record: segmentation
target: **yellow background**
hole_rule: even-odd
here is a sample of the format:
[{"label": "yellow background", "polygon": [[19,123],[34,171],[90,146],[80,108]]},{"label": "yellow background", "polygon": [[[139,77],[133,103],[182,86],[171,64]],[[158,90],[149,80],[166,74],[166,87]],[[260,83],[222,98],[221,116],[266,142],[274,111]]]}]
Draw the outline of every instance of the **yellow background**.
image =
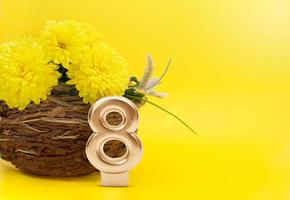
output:
[{"label": "yellow background", "polygon": [[98,186],[100,182],[98,174],[76,178],[45,178],[26,175],[14,170],[11,166],[4,162],[0,163],[0,200],[20,199],[27,200],[39,199],[43,200],[50,199],[73,200],[78,199],[152,199],[269,200],[290,200],[290,194],[290,6],[290,2],[285,0],[148,0],[142,1],[90,0],[0,0],[0,42],[9,41],[23,35],[35,34],[40,30],[47,19],[73,19],[90,23],[96,26],[109,42],[114,47],[127,59],[130,65],[130,73],[141,76],[145,63],[145,55],[150,52],[156,60],[156,76],[160,74],[169,58],[173,58],[173,63],[160,89],[166,91],[170,94],[168,98],[161,100],[150,98],[155,102],[178,114],[189,123],[200,134],[196,137],[171,117],[149,105],[142,108],[140,134],[144,144],[145,152],[142,163],[130,173],[131,186],[127,188],[106,188]]}]

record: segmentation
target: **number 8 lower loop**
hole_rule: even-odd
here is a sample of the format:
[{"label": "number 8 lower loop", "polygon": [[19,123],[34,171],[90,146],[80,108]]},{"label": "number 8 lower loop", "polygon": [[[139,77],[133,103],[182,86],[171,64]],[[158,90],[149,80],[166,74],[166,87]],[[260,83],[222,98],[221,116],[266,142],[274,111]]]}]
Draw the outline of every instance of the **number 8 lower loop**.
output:
[{"label": "number 8 lower loop", "polygon": [[[102,172],[115,174],[118,173],[122,173],[127,172],[137,165],[140,162],[142,154],[142,146],[141,142],[135,134],[121,134],[113,137],[108,134],[104,134],[94,133],[89,139],[86,151],[88,159],[91,161],[91,164]],[[104,147],[105,143],[112,140],[116,140],[120,141],[125,144],[127,151],[123,156],[116,158],[112,158],[107,155],[104,151]]]}]

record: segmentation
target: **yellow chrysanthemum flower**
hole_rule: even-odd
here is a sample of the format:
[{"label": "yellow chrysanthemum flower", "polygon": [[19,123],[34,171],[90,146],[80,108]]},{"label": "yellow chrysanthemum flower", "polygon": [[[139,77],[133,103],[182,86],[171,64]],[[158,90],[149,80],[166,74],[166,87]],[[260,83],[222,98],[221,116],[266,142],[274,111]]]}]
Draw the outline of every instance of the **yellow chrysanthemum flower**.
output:
[{"label": "yellow chrysanthemum flower", "polygon": [[32,100],[35,104],[39,104],[41,99],[45,101],[53,86],[58,84],[59,73],[55,70],[55,66],[49,64],[41,45],[31,38],[23,38],[16,41],[4,44],[0,46],[0,99],[5,101],[10,108],[17,108],[21,110],[24,109]]},{"label": "yellow chrysanthemum flower", "polygon": [[99,42],[94,44],[90,50],[88,50],[82,60],[77,64],[70,65],[68,71],[68,75],[71,79],[67,84],[74,84],[79,92],[79,96],[83,97],[83,101],[86,103],[93,103],[97,100],[105,96],[119,95],[123,95],[125,90],[128,85],[128,70],[126,61],[113,49],[108,45],[102,42]]},{"label": "yellow chrysanthemum flower", "polygon": [[56,64],[61,64],[65,67],[68,67],[70,63],[77,62],[79,58],[81,58],[84,51],[88,48],[95,42],[100,39],[100,35],[93,26],[85,23],[80,23],[70,20],[64,21],[48,21],[44,29],[40,35],[40,40],[44,47],[47,53],[49,58]]}]

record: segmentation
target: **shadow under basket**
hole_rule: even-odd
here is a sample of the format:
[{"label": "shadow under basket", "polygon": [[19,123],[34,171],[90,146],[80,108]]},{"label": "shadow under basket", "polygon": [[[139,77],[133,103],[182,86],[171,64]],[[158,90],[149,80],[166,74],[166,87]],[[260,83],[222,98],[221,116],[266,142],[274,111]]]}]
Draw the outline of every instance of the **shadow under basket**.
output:
[{"label": "shadow under basket", "polygon": [[[79,96],[70,94],[71,88],[65,87],[58,87],[53,90],[52,95],[46,101],[42,101],[39,105],[31,104],[22,111],[15,109],[9,109],[4,102],[0,102],[0,154],[1,158],[10,162],[17,168],[24,172],[35,175],[48,176],[56,176],[69,177],[73,176],[86,175],[96,171],[96,170],[89,162],[86,157],[85,151],[86,143],[92,132],[88,124],[87,117],[91,104],[84,104],[82,100]],[[104,147],[105,153],[111,157],[119,157],[126,152],[126,147],[123,143],[114,140],[106,143]],[[111,115],[109,120],[113,122],[119,120],[118,116]]]}]

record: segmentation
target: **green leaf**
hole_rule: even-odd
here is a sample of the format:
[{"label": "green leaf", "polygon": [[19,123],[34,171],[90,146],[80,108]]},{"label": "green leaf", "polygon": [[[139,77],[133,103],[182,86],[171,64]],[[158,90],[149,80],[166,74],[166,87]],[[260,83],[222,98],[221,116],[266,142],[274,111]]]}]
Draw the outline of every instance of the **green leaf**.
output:
[{"label": "green leaf", "polygon": [[130,81],[132,81],[136,83],[138,83],[138,80],[136,76],[131,76],[130,79]]}]

